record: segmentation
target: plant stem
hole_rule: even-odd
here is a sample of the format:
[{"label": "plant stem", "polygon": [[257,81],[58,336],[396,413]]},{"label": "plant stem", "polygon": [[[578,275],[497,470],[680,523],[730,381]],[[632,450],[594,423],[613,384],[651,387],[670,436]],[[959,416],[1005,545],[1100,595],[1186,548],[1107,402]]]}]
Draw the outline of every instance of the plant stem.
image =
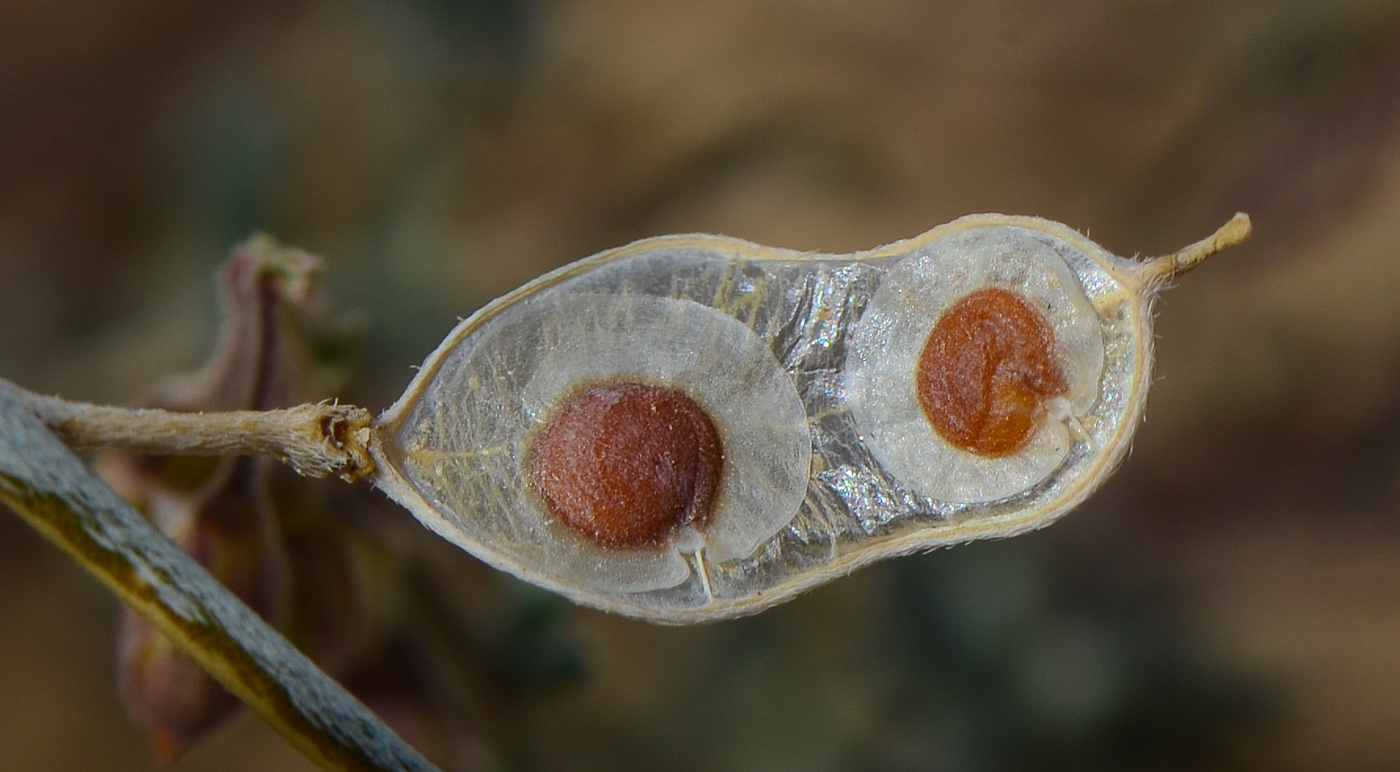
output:
[{"label": "plant stem", "polygon": [[0,380],[0,500],[63,549],[260,715],[314,762],[326,770],[430,772],[435,768],[246,606],[92,473],[32,415],[32,396]]},{"label": "plant stem", "polygon": [[63,442],[73,448],[119,448],[143,453],[177,455],[269,455],[277,458],[303,475],[313,477],[339,476],[352,482],[371,473],[375,467],[366,448],[369,436],[370,412],[360,407],[327,403],[307,404],[280,410],[195,413],[95,405],[35,394],[3,382],[20,397],[21,404]]}]

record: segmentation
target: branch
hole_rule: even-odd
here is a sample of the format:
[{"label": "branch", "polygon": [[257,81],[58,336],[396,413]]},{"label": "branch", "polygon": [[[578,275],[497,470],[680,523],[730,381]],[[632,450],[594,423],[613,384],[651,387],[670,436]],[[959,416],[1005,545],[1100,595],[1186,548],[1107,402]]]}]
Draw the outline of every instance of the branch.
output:
[{"label": "branch", "polygon": [[242,603],[95,476],[31,414],[33,397],[0,380],[0,501],[15,510],[51,541],[55,542],[273,726],[313,762],[328,770],[434,770],[428,762]]}]

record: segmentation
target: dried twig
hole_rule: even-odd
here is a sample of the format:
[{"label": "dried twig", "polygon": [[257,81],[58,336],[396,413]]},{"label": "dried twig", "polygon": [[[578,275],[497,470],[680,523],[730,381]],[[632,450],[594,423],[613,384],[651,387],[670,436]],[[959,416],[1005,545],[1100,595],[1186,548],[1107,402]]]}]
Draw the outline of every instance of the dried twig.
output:
[{"label": "dried twig", "polygon": [[10,506],[180,646],[190,656],[322,768],[337,770],[433,770],[431,765],[205,571],[87,469],[34,415],[35,400],[9,383],[0,381],[0,502]]}]

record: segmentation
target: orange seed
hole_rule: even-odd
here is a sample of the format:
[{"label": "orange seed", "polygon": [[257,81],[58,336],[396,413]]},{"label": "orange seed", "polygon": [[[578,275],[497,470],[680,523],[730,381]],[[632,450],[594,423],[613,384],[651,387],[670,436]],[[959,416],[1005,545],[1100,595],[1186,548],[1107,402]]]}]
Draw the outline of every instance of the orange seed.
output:
[{"label": "orange seed", "polygon": [[916,394],[925,415],[939,435],[956,447],[984,457],[1003,457],[1025,448],[1033,438],[1046,399],[1066,394],[1070,388],[1056,357],[1053,331],[1046,318],[1016,293],[995,287],[978,290],[953,303],[937,321],[920,356],[916,376]]}]

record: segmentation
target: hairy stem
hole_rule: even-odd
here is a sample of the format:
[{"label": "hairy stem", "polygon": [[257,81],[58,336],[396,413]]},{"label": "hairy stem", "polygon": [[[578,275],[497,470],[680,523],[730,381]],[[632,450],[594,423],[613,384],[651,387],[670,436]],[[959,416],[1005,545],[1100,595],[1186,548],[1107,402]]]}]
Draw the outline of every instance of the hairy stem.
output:
[{"label": "hairy stem", "polygon": [[305,404],[285,409],[261,411],[183,412],[95,405],[34,394],[4,382],[19,394],[24,407],[65,443],[74,448],[118,448],[152,454],[187,455],[268,455],[279,459],[303,475],[313,477],[337,476],[353,481],[373,472],[373,463],[366,448],[371,417],[365,408],[327,403]]}]

